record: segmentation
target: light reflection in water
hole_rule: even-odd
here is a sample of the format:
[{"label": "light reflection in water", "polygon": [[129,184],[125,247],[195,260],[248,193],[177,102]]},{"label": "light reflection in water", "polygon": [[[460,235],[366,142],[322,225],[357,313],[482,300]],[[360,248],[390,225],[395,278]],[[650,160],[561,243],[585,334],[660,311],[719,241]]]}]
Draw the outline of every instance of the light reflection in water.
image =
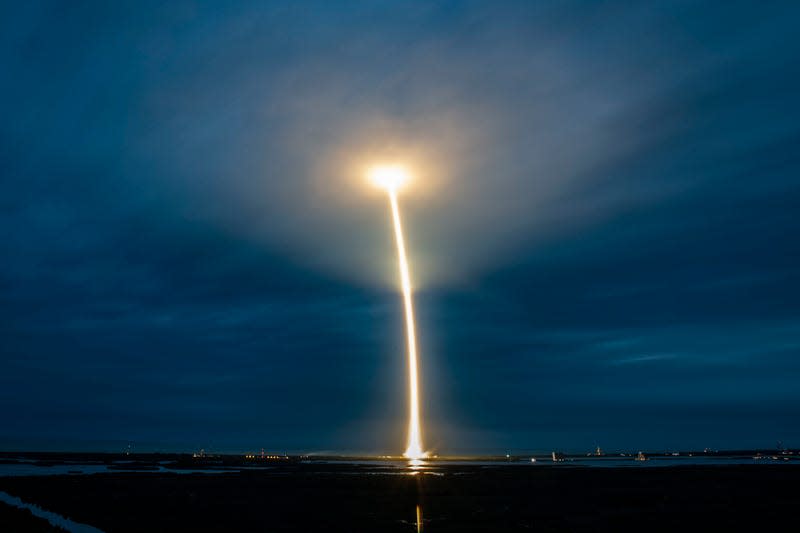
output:
[{"label": "light reflection in water", "polygon": [[418,459],[414,459],[409,461],[409,466],[412,471],[415,471],[422,470],[425,465],[426,467],[426,463],[424,460]]},{"label": "light reflection in water", "polygon": [[409,475],[416,477],[416,522],[415,520],[417,533],[421,533],[423,530],[423,515],[422,510],[423,488],[423,476],[419,474],[425,474],[424,470],[429,470],[432,465],[428,462],[418,458],[416,459],[408,460],[408,465]]}]

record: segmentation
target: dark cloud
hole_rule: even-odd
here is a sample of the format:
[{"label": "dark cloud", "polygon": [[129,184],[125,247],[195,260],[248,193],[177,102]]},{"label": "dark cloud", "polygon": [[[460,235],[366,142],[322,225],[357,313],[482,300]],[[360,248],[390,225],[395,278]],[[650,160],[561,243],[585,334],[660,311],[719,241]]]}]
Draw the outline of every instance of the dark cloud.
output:
[{"label": "dark cloud", "polygon": [[740,446],[800,442],[797,430],[800,277],[798,160],[800,65],[793,24],[799,13],[794,4],[668,2],[655,6],[619,2],[540,5],[513,2],[231,3],[224,7],[197,2],[66,6],[45,2],[3,7],[0,19],[0,255],[0,446],[112,448],[133,441],[145,448],[391,450],[403,438],[402,317],[394,290],[394,256],[384,200],[362,184],[362,167],[379,158],[399,158],[413,165],[418,180],[403,199],[418,298],[430,444],[443,451],[658,446]]}]

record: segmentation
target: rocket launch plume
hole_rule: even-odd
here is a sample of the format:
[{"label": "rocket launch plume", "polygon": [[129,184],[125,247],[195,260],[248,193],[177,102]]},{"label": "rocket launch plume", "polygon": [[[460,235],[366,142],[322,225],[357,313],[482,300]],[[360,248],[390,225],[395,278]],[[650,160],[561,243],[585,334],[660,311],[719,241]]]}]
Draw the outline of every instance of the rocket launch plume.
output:
[{"label": "rocket launch plume", "polygon": [[415,324],[413,306],[412,287],[397,195],[398,188],[406,181],[408,176],[401,167],[377,167],[370,172],[371,181],[388,191],[396,242],[401,283],[404,304],[408,355],[409,397],[409,417],[407,443],[404,456],[412,460],[426,457],[422,444],[419,395],[418,363]]}]

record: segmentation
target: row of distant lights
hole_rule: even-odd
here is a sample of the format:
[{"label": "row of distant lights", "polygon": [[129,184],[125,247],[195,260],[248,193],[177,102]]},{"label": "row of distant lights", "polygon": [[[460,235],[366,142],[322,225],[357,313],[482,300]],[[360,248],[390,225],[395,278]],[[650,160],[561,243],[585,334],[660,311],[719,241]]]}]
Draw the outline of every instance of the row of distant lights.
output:
[{"label": "row of distant lights", "polygon": [[248,454],[244,456],[247,459],[260,459],[283,460],[287,460],[290,458],[285,455],[268,455],[252,454]]}]

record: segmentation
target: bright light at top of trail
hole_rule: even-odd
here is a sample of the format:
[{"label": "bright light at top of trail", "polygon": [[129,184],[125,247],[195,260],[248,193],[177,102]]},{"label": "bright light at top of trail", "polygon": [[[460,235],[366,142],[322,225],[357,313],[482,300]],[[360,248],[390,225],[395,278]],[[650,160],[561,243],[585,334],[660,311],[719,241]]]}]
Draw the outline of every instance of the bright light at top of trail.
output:
[{"label": "bright light at top of trail", "polygon": [[406,169],[398,165],[383,165],[373,167],[369,170],[368,175],[370,181],[376,186],[391,192],[395,192],[406,184],[409,180],[410,176]]}]

